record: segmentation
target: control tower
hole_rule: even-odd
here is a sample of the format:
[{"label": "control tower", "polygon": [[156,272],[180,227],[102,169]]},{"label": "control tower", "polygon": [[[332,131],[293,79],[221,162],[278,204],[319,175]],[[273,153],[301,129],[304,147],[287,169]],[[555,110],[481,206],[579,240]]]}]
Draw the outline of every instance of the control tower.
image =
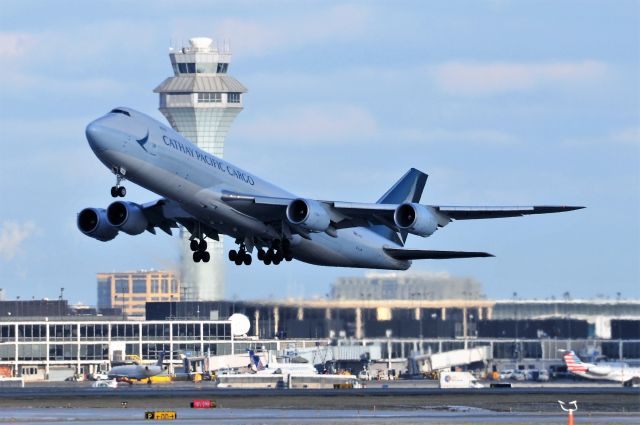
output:
[{"label": "control tower", "polygon": [[[243,108],[243,94],[248,91],[240,82],[227,74],[231,54],[226,47],[221,52],[213,44],[213,39],[202,37],[189,39],[189,45],[178,50],[170,49],[169,57],[173,68],[174,76],[168,78],[153,90],[159,94],[159,109],[166,118],[172,127],[205,151],[219,157],[223,157],[224,143],[229,128],[237,115]],[[208,240],[207,250],[210,254],[210,262],[194,262],[189,240],[190,234],[186,229],[181,229],[181,284],[186,291],[185,296],[187,300],[218,300],[224,297],[224,251],[222,242]]]}]

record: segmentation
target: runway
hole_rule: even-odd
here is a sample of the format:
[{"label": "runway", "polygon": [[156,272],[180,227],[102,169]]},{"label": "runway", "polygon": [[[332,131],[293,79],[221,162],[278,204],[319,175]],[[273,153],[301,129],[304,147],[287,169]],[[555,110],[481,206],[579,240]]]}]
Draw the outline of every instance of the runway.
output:
[{"label": "runway", "polygon": [[[434,423],[441,424],[557,424],[566,422],[566,415],[558,412],[550,413],[499,413],[478,409],[471,409],[460,407],[453,407],[449,409],[433,409],[405,411],[393,410],[327,410],[305,409],[214,409],[208,410],[176,409],[177,418],[175,422],[182,424],[290,424],[322,425],[346,423],[355,424],[374,424],[381,425]],[[118,408],[92,409],[2,409],[0,423],[39,424],[61,423],[115,425],[123,423],[150,422],[145,419],[145,409]],[[576,414],[576,421],[580,423],[601,425],[632,424],[637,423],[637,414]]]}]

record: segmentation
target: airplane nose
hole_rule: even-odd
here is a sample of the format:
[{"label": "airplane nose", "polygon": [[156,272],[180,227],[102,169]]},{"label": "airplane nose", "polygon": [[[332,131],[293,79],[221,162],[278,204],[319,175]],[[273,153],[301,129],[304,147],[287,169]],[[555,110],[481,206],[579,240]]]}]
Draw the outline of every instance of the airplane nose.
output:
[{"label": "airplane nose", "polygon": [[94,151],[102,151],[107,149],[107,128],[96,120],[90,123],[86,128],[86,137],[91,147]]}]

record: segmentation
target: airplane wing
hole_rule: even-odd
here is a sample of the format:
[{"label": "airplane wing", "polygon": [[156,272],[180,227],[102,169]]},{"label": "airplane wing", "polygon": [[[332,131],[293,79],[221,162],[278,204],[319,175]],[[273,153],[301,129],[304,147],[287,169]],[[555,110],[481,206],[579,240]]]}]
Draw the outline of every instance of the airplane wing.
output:
[{"label": "airplane wing", "polygon": [[570,211],[585,208],[580,206],[510,206],[488,207],[442,206],[433,206],[437,211],[451,219],[458,220],[481,219],[516,217],[528,215],[554,213]]},{"label": "airplane wing", "polygon": [[[394,231],[401,232],[394,223],[394,213],[399,204],[361,203],[319,200],[331,217],[331,224],[334,229],[339,229],[355,227],[367,227],[375,225],[382,225],[386,226]],[[439,227],[443,227],[453,220],[485,219],[494,218],[517,217],[527,215],[563,212],[585,208],[578,206],[509,206],[487,207],[461,206],[446,206],[424,205],[434,216]],[[229,192],[224,192],[221,199],[241,212],[261,219],[266,222],[279,222],[285,219],[285,209],[295,199],[259,196]]]},{"label": "airplane wing", "polygon": [[389,256],[398,260],[436,259],[472,258],[475,257],[494,257],[493,255],[485,252],[446,251],[428,250],[405,249],[384,247],[383,249]]},{"label": "airplane wing", "polygon": [[177,228],[179,223],[187,228],[192,234],[196,226],[199,226],[200,230],[209,237],[215,240],[219,240],[219,236],[216,231],[203,223],[199,223],[188,213],[181,208],[178,204],[173,201],[165,199],[158,199],[158,200],[147,203],[140,206],[148,222],[147,231],[154,234],[157,227],[169,235],[172,235],[172,229]]}]

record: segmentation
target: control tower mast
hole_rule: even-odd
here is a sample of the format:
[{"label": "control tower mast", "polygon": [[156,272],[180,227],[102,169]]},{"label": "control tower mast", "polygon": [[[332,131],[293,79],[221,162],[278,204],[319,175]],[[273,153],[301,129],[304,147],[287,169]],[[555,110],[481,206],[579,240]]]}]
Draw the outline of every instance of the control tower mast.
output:
[{"label": "control tower mast", "polygon": [[[218,157],[223,157],[224,144],[227,133],[234,119],[243,108],[242,98],[247,89],[233,77],[227,75],[231,54],[226,47],[222,52],[217,49],[210,38],[198,37],[189,40],[189,45],[178,50],[171,49],[169,54],[174,74],[153,90],[159,94],[159,109],[174,129],[193,142],[200,148]],[[211,263],[198,261],[204,256],[194,254],[190,247],[189,232],[185,229],[181,229],[181,280],[188,300],[218,300],[224,297],[224,251],[222,241],[208,241],[207,250],[210,255]]]}]

